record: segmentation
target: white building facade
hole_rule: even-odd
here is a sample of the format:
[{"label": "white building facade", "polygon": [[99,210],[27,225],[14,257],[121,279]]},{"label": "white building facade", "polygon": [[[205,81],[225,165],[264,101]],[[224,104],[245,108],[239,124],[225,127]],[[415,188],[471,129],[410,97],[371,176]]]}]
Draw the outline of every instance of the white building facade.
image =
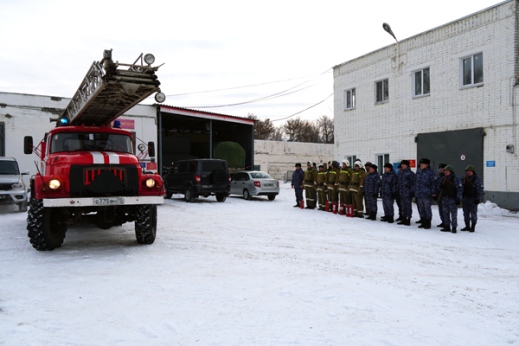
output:
[{"label": "white building facade", "polygon": [[519,37],[518,1],[510,0],[383,48],[334,67],[335,158],[375,162],[379,167],[388,162],[395,165],[403,159],[419,161],[423,156],[431,159],[434,170],[440,162],[453,165],[458,176],[463,177],[466,165],[475,165],[477,174],[484,179],[485,198],[509,209],[519,210],[518,118],[519,76]]}]

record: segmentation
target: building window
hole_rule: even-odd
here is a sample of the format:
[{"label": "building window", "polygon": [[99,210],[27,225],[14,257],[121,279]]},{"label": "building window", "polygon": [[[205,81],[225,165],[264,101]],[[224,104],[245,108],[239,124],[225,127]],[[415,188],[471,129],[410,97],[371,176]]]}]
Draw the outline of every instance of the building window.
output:
[{"label": "building window", "polygon": [[344,94],[345,100],[345,110],[347,110],[355,108],[356,104],[356,92],[355,88],[351,88],[353,89],[346,90]]},{"label": "building window", "polygon": [[414,73],[414,96],[418,96],[429,95],[430,93],[430,68],[426,68],[421,70]]},{"label": "building window", "polygon": [[356,160],[356,155],[348,156],[349,155],[345,156],[345,158],[349,163],[349,167],[354,168],[353,165]]},{"label": "building window", "polygon": [[468,86],[483,83],[483,54],[479,53],[462,59],[462,86]]},{"label": "building window", "polygon": [[384,79],[384,80],[376,82],[376,102],[383,102],[388,100],[389,99],[388,86],[388,79]]},{"label": "building window", "polygon": [[377,156],[378,168],[378,172],[381,176],[384,172],[384,164],[389,163],[390,163],[389,154],[380,154],[378,155]]}]

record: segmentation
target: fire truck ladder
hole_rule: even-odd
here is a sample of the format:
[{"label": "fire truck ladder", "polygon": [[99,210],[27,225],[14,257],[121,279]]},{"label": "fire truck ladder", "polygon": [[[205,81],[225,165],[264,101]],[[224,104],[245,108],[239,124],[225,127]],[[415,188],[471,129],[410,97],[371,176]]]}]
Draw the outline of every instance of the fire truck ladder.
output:
[{"label": "fire truck ladder", "polygon": [[131,108],[152,94],[158,92],[155,98],[157,102],[163,102],[165,98],[164,94],[160,93],[159,82],[155,73],[160,66],[152,67],[155,58],[150,54],[145,55],[141,54],[133,64],[114,63],[111,58],[111,50],[105,50],[102,61],[93,63],[72,99],[61,117],[66,118],[71,125],[102,126],[110,123]]}]

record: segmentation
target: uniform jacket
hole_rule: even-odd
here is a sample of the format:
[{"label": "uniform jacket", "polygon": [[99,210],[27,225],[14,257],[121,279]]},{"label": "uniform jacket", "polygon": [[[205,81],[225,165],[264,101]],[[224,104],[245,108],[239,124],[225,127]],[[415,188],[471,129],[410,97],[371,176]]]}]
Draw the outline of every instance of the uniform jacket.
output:
[{"label": "uniform jacket", "polygon": [[339,177],[340,173],[339,169],[333,168],[329,170],[328,169],[327,178],[327,183],[329,187],[333,187],[334,185],[338,184],[339,180]]},{"label": "uniform jacket", "polygon": [[394,170],[389,171],[391,172],[385,172],[382,177],[381,182],[381,196],[384,197],[395,197],[397,193],[398,179],[398,178]]},{"label": "uniform jacket", "polygon": [[471,177],[465,176],[462,181],[463,189],[463,193],[462,198],[472,198],[475,200],[481,201],[482,199],[484,189],[482,180],[474,173]]},{"label": "uniform jacket", "polygon": [[364,192],[365,196],[378,197],[380,189],[380,177],[377,171],[373,173],[371,173],[367,174],[365,179],[364,186]]},{"label": "uniform jacket", "polygon": [[319,189],[319,187],[323,188],[325,186],[327,177],[327,172],[325,171],[319,171],[317,174],[316,184]]},{"label": "uniform jacket", "polygon": [[452,198],[457,200],[461,200],[463,192],[463,186],[460,178],[458,178],[453,172],[448,176],[445,175],[440,183],[440,187],[439,198]]},{"label": "uniform jacket", "polygon": [[398,175],[398,190],[400,197],[404,198],[408,198],[413,197],[414,193],[415,183],[415,173],[409,168],[402,170]]},{"label": "uniform jacket", "polygon": [[365,171],[361,170],[357,171],[354,170],[352,173],[351,182],[350,180],[349,190],[355,192],[361,191],[364,185],[364,182],[366,175]]},{"label": "uniform jacket", "polygon": [[313,168],[307,169],[304,174],[304,185],[313,185],[316,183],[317,177],[317,172],[314,167]]},{"label": "uniform jacket", "polygon": [[350,183],[352,174],[352,170],[349,168],[343,169],[341,168],[339,172],[339,180],[338,178],[339,188],[342,189],[348,189],[348,187]]},{"label": "uniform jacket", "polygon": [[300,188],[303,184],[304,176],[305,172],[301,169],[297,170],[297,169],[293,172],[292,179],[292,186],[296,188]]},{"label": "uniform jacket", "polygon": [[436,192],[435,181],[436,181],[434,172],[428,167],[422,170],[420,169],[416,172],[415,179],[415,198],[431,198]]}]

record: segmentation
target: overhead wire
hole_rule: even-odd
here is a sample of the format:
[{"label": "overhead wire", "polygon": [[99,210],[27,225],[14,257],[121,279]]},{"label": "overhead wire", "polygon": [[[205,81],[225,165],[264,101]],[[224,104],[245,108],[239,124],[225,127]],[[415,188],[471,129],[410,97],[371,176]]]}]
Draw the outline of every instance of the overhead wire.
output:
[{"label": "overhead wire", "polygon": [[308,76],[304,76],[300,77],[292,78],[287,79],[279,80],[248,85],[232,87],[217,89],[208,90],[202,91],[188,92],[175,94],[165,95],[168,97],[183,96],[188,95],[199,94],[217,92],[231,90],[237,89],[248,88],[257,86],[261,86],[271,84],[279,83],[288,81],[295,80],[307,77]]},{"label": "overhead wire", "polygon": [[324,102],[332,96],[333,96],[334,92],[327,96],[327,97],[319,102],[304,109],[289,116],[283,118],[272,120],[269,121],[272,122],[289,119],[290,118],[294,116],[302,113],[314,107],[315,107]]},{"label": "overhead wire", "polygon": [[228,107],[242,105],[262,101],[288,95],[308,88],[315,84],[299,89],[295,91],[291,92],[290,91],[305,84],[318,77],[320,77],[326,73],[331,70],[331,67],[317,76],[306,80],[305,81],[287,89],[262,97],[246,101],[230,104],[217,105],[205,106],[189,106],[184,108],[200,109],[201,108],[213,108]]}]

